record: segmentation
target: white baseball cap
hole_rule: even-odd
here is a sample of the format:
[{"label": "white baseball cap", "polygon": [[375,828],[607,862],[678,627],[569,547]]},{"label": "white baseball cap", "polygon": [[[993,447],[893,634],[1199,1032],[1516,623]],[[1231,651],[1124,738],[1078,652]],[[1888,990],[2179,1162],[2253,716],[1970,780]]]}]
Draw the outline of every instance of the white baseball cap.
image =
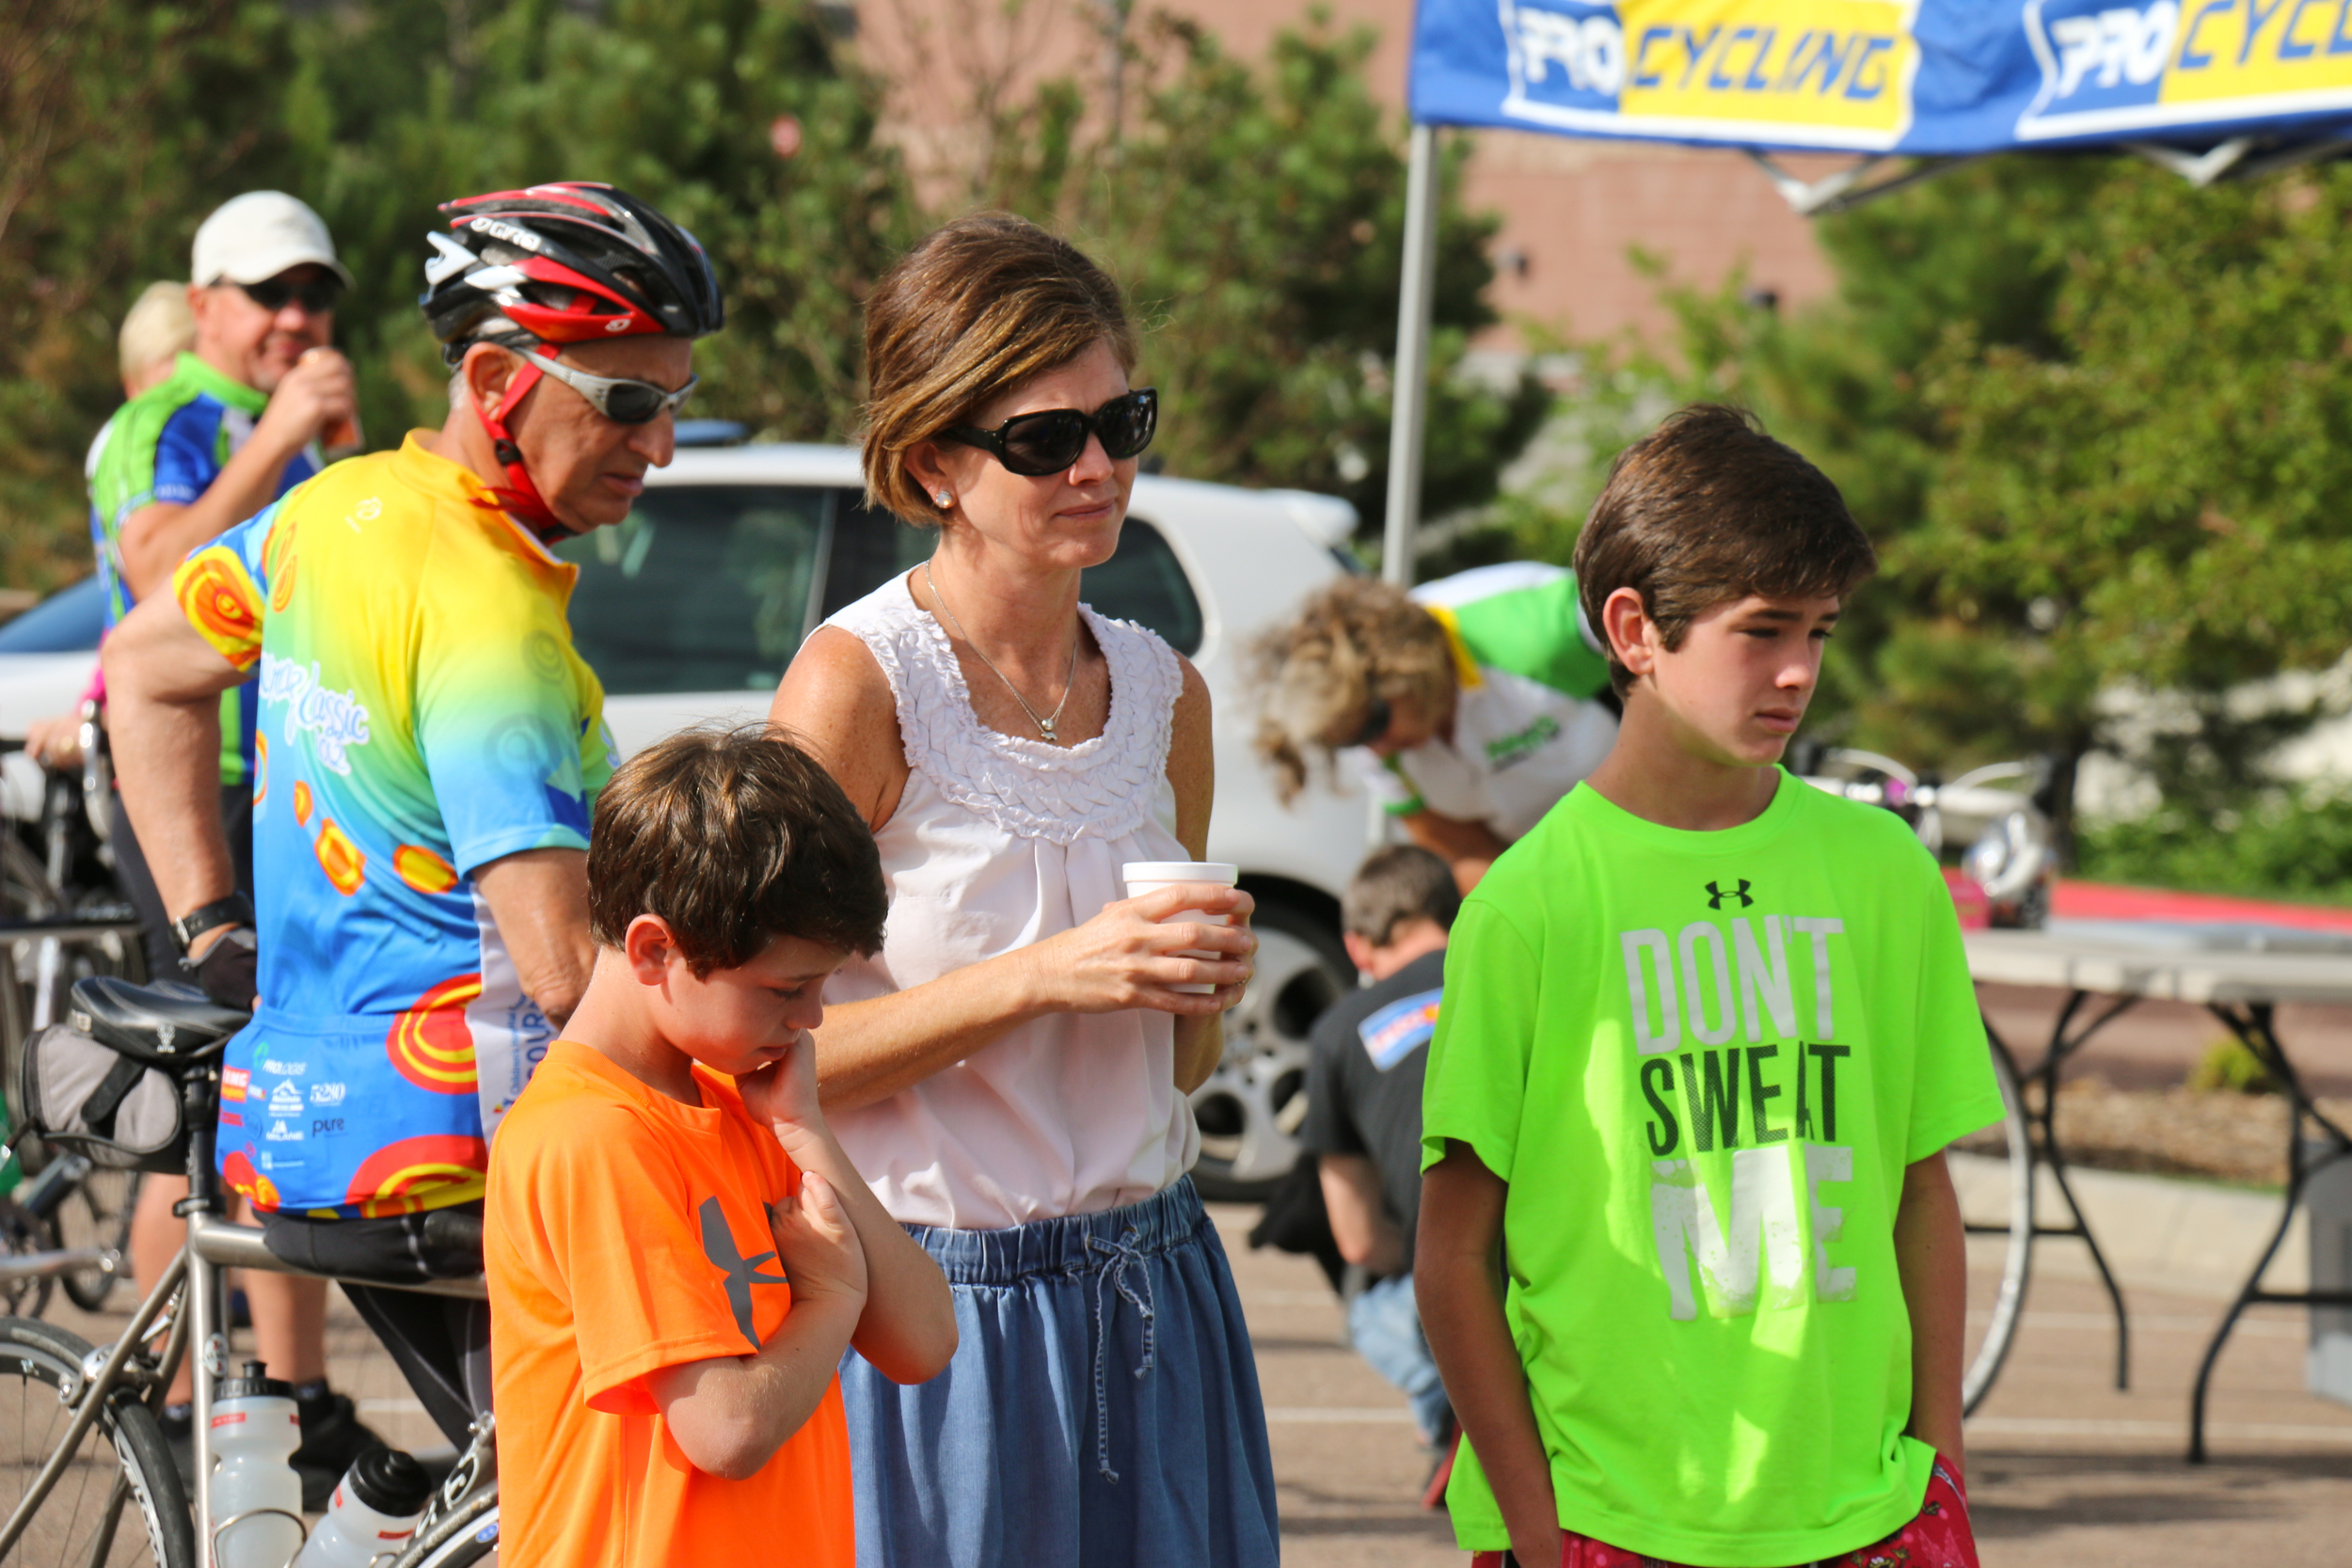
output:
[{"label": "white baseball cap", "polygon": [[205,286],[224,280],[257,284],[302,263],[315,263],[330,269],[347,288],[354,279],[336,256],[330,235],[317,214],[301,200],[278,191],[254,191],[234,198],[213,212],[198,229],[194,242],[191,278]]}]

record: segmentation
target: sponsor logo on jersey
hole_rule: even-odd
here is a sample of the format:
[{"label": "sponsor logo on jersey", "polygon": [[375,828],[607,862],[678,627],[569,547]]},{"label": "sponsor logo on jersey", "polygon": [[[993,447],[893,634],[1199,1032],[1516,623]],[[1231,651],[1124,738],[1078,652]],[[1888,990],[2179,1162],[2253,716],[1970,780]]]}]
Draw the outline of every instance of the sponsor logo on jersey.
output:
[{"label": "sponsor logo on jersey", "polygon": [[1434,1036],[1442,989],[1435,989],[1399,1000],[1375,1012],[1359,1024],[1359,1034],[1367,1053],[1378,1071],[1387,1072]]},{"label": "sponsor logo on jersey", "polygon": [[318,661],[313,660],[307,669],[294,661],[264,652],[262,658],[261,696],[263,702],[284,704],[287,710],[284,722],[287,735],[310,734],[317,761],[339,775],[349,776],[348,749],[367,744],[371,738],[370,713],[353,690],[336,691],[324,685]]},{"label": "sponsor logo on jersey", "polygon": [[310,1085],[309,1100],[313,1106],[335,1106],[343,1103],[347,1090],[346,1084],[340,1082],[322,1082]]},{"label": "sponsor logo on jersey", "polygon": [[292,1083],[281,1081],[275,1087],[268,1099],[268,1114],[273,1117],[300,1117],[305,1113],[301,1092]]},{"label": "sponsor logo on jersey", "polygon": [[272,1120],[264,1137],[270,1142],[290,1141],[300,1141],[305,1135],[299,1126],[290,1126],[286,1120]]},{"label": "sponsor logo on jersey", "polygon": [[1528,759],[1561,734],[1561,725],[1551,715],[1539,716],[1523,730],[1488,740],[1484,747],[1491,769],[1500,772]]}]

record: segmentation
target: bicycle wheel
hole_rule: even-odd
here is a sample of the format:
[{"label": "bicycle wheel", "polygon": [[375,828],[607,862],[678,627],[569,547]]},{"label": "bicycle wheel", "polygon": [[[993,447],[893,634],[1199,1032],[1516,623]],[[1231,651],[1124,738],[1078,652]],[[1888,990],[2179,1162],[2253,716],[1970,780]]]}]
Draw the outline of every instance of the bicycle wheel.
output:
[{"label": "bicycle wheel", "polygon": [[69,1248],[91,1247],[111,1248],[122,1259],[122,1267],[113,1274],[95,1269],[67,1274],[60,1277],[68,1297],[85,1312],[99,1312],[128,1264],[129,1231],[139,1186],[139,1172],[94,1166],[66,1196],[54,1220],[60,1245]]},{"label": "bicycle wheel", "polygon": [[499,1548],[498,1487],[494,1478],[412,1544],[398,1560],[395,1568],[469,1568],[478,1564],[496,1564]]},{"label": "bicycle wheel", "polygon": [[2006,1049],[1995,1039],[1990,1043],[1993,1064],[2006,1107],[2002,1122],[1959,1144],[1948,1159],[1967,1231],[1968,1279],[1963,1413],[1972,1413],[1991,1391],[2023,1315],[2033,1240],[2034,1200],[2032,1148],[2018,1075]]},{"label": "bicycle wheel", "polygon": [[[55,1250],[58,1244],[55,1227],[8,1198],[0,1198],[0,1255],[29,1255]],[[13,1316],[39,1317],[45,1311],[51,1299],[56,1275],[43,1275],[0,1280],[0,1310]]]},{"label": "bicycle wheel", "polygon": [[[157,1421],[132,1387],[114,1389],[56,1485],[35,1512],[24,1535],[0,1559],[9,1568],[51,1563],[196,1568],[196,1543],[189,1503]],[[59,1389],[79,1384],[89,1344],[71,1333],[36,1320],[0,1319],[0,1519],[13,1514],[64,1434],[73,1413],[59,1402]]]}]

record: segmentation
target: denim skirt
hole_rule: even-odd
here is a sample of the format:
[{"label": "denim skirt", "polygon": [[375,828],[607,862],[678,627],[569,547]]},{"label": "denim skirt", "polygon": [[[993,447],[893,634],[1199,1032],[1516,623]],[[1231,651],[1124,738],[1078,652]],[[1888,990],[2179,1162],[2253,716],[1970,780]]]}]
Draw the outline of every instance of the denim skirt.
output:
[{"label": "denim skirt", "polygon": [[942,1269],[952,1289],[961,1343],[946,1371],[920,1386],[893,1385],[851,1351],[840,1365],[852,1465],[859,1568],[908,1563],[960,1568],[1254,1568],[1279,1561],[1277,1508],[1263,1411],[1249,1339],[1225,1253],[1188,1177],[1144,1203],[998,1230],[906,1227]]}]

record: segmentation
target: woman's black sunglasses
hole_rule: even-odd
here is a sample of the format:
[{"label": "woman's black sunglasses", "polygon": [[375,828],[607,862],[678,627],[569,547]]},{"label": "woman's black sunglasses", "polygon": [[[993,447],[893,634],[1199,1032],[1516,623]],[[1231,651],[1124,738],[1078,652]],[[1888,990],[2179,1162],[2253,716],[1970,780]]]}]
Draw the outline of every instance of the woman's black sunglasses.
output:
[{"label": "woman's black sunglasses", "polygon": [[236,286],[257,306],[273,313],[281,310],[291,302],[298,300],[307,313],[323,314],[334,309],[342,291],[340,279],[329,277],[309,281],[294,281],[275,277],[253,283],[241,283]]},{"label": "woman's black sunglasses", "polygon": [[1142,388],[1105,403],[1091,415],[1072,409],[1047,410],[1015,416],[993,431],[971,426],[950,426],[942,436],[992,452],[1009,473],[1039,478],[1071,468],[1084,452],[1089,434],[1100,437],[1106,454],[1115,461],[1136,457],[1149,446],[1156,430],[1157,396],[1155,388]]}]

